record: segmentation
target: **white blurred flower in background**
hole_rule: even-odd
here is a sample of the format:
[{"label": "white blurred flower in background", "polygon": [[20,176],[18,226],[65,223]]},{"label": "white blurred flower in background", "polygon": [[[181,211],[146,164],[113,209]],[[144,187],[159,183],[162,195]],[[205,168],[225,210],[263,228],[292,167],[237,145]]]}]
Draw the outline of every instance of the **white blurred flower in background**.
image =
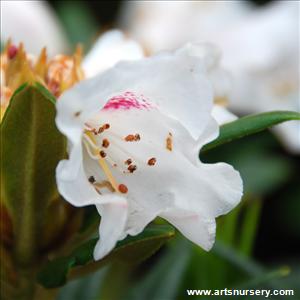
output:
[{"label": "white blurred flower in background", "polygon": [[110,30],[102,35],[95,43],[93,47],[89,52],[84,59],[83,64],[83,68],[86,76],[89,77],[95,76],[98,73],[114,66],[118,61],[125,60],[135,60],[143,58],[144,56],[143,50],[138,43],[128,38],[121,32],[117,30]]},{"label": "white blurred flower in background", "polygon": [[68,51],[69,47],[68,42],[58,18],[56,16],[49,5],[44,1],[1,1],[1,43],[5,43],[10,37],[16,45],[21,42],[25,44],[27,51],[32,54],[38,55],[43,47],[47,46],[48,53],[52,56],[59,53],[64,53]]},{"label": "white blurred flower in background", "polygon": [[[142,43],[151,54],[160,50],[172,49],[188,41],[195,42],[205,41],[213,43],[220,47],[223,54],[223,66],[233,74],[233,85],[230,97],[230,107],[239,114],[254,113],[272,110],[289,110],[300,111],[299,96],[299,1],[277,1],[260,8],[256,8],[245,1],[128,1],[124,6],[120,24],[131,33],[133,37]],[[300,152],[300,124],[296,121],[277,126],[276,130],[289,149],[295,152]]]},{"label": "white blurred flower in background", "polygon": [[184,43],[194,41],[212,41],[211,37],[217,34],[224,27],[234,26],[236,21],[242,19],[243,16],[249,13],[248,6],[245,1],[125,1],[122,13],[120,16],[120,24],[128,30],[132,36],[142,43],[145,48],[151,53],[169,49],[174,49],[180,46]]}]

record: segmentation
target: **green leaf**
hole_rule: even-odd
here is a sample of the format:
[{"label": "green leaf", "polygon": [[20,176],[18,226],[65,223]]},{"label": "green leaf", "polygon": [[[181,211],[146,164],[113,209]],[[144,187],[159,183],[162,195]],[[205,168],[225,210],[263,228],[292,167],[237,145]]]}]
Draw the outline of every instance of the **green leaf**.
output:
[{"label": "green leaf", "polygon": [[236,288],[243,289],[251,289],[259,287],[263,284],[267,284],[271,281],[275,279],[280,279],[289,275],[290,273],[290,268],[286,266],[284,266],[276,270],[268,271],[258,276],[257,276],[252,279],[242,283]]},{"label": "green leaf", "polygon": [[37,279],[40,284],[47,288],[52,288],[60,286],[66,283],[70,269],[69,279],[73,279],[79,277],[97,270],[113,260],[120,260],[128,262],[137,262],[147,258],[160,248],[161,246],[175,234],[174,230],[171,226],[151,225],[145,229],[143,233],[133,237],[129,237],[124,240],[119,242],[114,250],[102,260],[94,262],[93,257],[93,250],[98,239],[92,239],[73,251],[73,253],[67,257],[55,259],[47,264],[45,266],[39,273]]},{"label": "green leaf", "polygon": [[55,169],[59,160],[63,158],[65,154],[65,139],[55,126],[55,119],[56,111],[53,97],[45,88],[38,84],[33,86],[24,84],[14,94],[6,111],[1,126],[1,135],[2,139],[1,148],[2,153],[1,166],[1,181],[2,188],[1,197],[5,202],[12,216],[15,236],[15,257],[20,264],[30,264],[36,257],[36,253],[40,238],[40,233],[49,201],[57,194],[55,179]]},{"label": "green leaf", "polygon": [[268,112],[255,115],[246,116],[241,118],[237,120],[226,124],[220,127],[220,133],[218,138],[204,146],[200,152],[205,152],[209,150],[229,142],[240,138],[249,135],[262,131],[270,127],[280,123],[292,120],[300,120],[300,113],[289,111],[274,111],[272,112]]},{"label": "green leaf", "polygon": [[254,245],[256,235],[259,222],[260,215],[262,206],[262,200],[260,199],[250,199],[246,206],[246,209],[243,216],[242,223],[240,226],[240,231],[241,233],[239,239],[238,252],[246,256],[251,257],[252,252]]},{"label": "green leaf", "polygon": [[233,265],[247,274],[254,277],[257,276],[264,274],[265,269],[259,264],[247,257],[239,253],[234,249],[228,245],[223,244],[221,241],[216,241],[214,246],[211,251],[214,254],[229,262]]},{"label": "green leaf", "polygon": [[[180,284],[183,279],[187,267],[191,257],[191,243],[185,239],[181,238],[180,240],[174,242],[174,243],[164,254],[153,268],[149,272],[146,276],[136,283],[137,284],[122,298],[126,300],[140,300],[142,294],[144,300],[161,299],[175,299],[177,293],[180,289]],[[107,299],[104,296],[103,299]]]},{"label": "green leaf", "polygon": [[220,161],[228,163],[240,172],[244,186],[244,194],[256,197],[260,197],[277,189],[293,178],[293,174],[295,171],[295,164],[290,156],[288,157],[282,150],[281,152],[282,147],[275,138],[269,131],[264,131],[220,146],[201,154],[201,161],[207,163],[216,163]]}]

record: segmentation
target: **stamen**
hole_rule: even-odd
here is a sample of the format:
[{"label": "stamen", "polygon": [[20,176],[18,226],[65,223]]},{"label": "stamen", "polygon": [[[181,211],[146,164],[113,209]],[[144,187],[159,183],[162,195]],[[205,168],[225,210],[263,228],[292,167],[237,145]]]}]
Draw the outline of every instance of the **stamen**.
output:
[{"label": "stamen", "polygon": [[[85,142],[87,142],[91,148],[94,148],[92,149],[96,151],[93,152],[97,152],[98,151],[98,147],[92,142],[90,137],[90,133],[92,133],[91,131],[85,131],[87,133],[85,134],[83,135],[84,141]],[[89,132],[89,134],[87,134],[88,132]],[[94,154],[90,155],[93,156],[93,155]]]},{"label": "stamen", "polygon": [[129,157],[129,159],[127,159],[124,163],[128,165],[129,165],[133,162],[132,161]]},{"label": "stamen", "polygon": [[124,141],[130,142],[139,141],[141,139],[140,134],[134,134],[136,135],[131,134],[127,135],[124,139],[126,140]]},{"label": "stamen", "polygon": [[134,141],[134,135],[130,134],[131,135],[127,135],[125,138],[125,141],[130,142]]},{"label": "stamen", "polygon": [[81,112],[82,111],[78,111],[74,113],[75,118],[76,117],[80,116]]},{"label": "stamen", "polygon": [[108,139],[103,139],[102,143],[102,147],[107,148],[109,147],[110,143]]},{"label": "stamen", "polygon": [[98,160],[99,156],[97,155],[95,155],[92,153],[90,147],[91,149],[89,142],[88,144],[87,140],[84,140],[83,142],[86,147],[86,149],[90,157],[94,159]]},{"label": "stamen", "polygon": [[166,149],[170,151],[172,151],[173,145],[172,139],[172,135],[169,131],[169,135],[166,140]]},{"label": "stamen", "polygon": [[[100,166],[103,170],[105,174],[115,191],[119,191],[118,186],[113,176],[104,159],[100,156],[98,160],[98,162]],[[94,136],[90,133],[90,132],[86,132],[86,134],[91,140],[94,144],[95,147],[96,143]],[[97,153],[96,151],[95,155]]]},{"label": "stamen", "polygon": [[100,189],[105,188],[107,188],[109,191],[114,192],[114,188],[113,187],[109,181],[103,180],[105,181],[95,183],[94,186],[95,186]]},{"label": "stamen", "polygon": [[89,182],[93,184],[96,180],[95,180],[94,176],[91,176],[88,178]]},{"label": "stamen", "polygon": [[102,149],[99,153],[102,158],[105,158],[106,156],[106,154]]},{"label": "stamen", "polygon": [[105,129],[106,130],[110,128],[110,124],[107,123],[105,124],[98,129],[98,133],[102,133]]},{"label": "stamen", "polygon": [[129,165],[128,168],[127,168],[130,173],[133,173],[137,168],[137,166],[135,165]]},{"label": "stamen", "polygon": [[128,189],[126,185],[122,184],[121,183],[118,187],[118,189],[121,193],[125,193],[124,194],[128,192]]},{"label": "stamen", "polygon": [[152,157],[154,158],[149,159],[148,162],[149,167],[150,166],[154,166],[156,162],[156,158]]}]

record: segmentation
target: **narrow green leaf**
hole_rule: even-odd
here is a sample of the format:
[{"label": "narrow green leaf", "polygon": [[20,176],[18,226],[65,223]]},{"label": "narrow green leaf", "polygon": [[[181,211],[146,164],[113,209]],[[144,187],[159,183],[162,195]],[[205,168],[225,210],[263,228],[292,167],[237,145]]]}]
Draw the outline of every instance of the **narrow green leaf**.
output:
[{"label": "narrow green leaf", "polygon": [[221,218],[219,221],[220,224],[218,224],[219,229],[217,233],[217,238],[226,244],[230,245],[234,244],[235,240],[237,226],[242,207],[242,204],[241,204],[229,213]]},{"label": "narrow green leaf", "polygon": [[[174,241],[174,244],[169,247],[166,252],[157,263],[149,272],[146,276],[136,283],[137,284],[122,298],[126,300],[140,300],[142,294],[144,300],[161,299],[175,299],[176,295],[180,288],[180,284],[183,279],[187,267],[191,257],[191,243],[185,239],[181,238],[180,240]],[[103,299],[107,299],[104,296]]]},{"label": "narrow green leaf", "polygon": [[283,266],[277,270],[267,271],[259,276],[258,276],[239,285],[238,286],[237,288],[240,289],[250,289],[256,288],[275,279],[280,279],[289,275],[290,273],[290,268],[286,266]]},{"label": "narrow green leaf", "polygon": [[262,275],[265,271],[265,269],[260,265],[254,261],[237,252],[236,250],[229,246],[224,244],[217,240],[214,246],[211,251],[213,253],[229,262],[233,265],[242,270],[247,274],[251,276],[257,276]]},{"label": "narrow green leaf", "polygon": [[65,139],[55,126],[55,120],[56,110],[53,101],[53,96],[48,93],[39,85],[35,86],[31,86],[24,84],[14,94],[6,111],[1,124],[1,135],[2,139],[1,148],[1,182],[2,188],[1,195],[12,216],[16,243],[15,248],[15,255],[18,262],[22,264],[28,264],[35,258],[42,225],[48,203],[57,193],[55,179],[55,169],[58,162],[65,155]]},{"label": "narrow green leaf", "polygon": [[252,201],[248,203],[247,202],[246,208],[241,226],[240,231],[242,234],[240,236],[238,248],[239,252],[249,257],[251,256],[253,248],[253,245],[257,231],[262,204],[262,203],[261,199],[251,199]]},{"label": "narrow green leaf", "polygon": [[[120,260],[128,262],[137,262],[147,258],[160,248],[166,241],[173,237],[175,233],[173,228],[170,226],[164,225],[151,225],[145,229],[143,233],[133,237],[129,237],[124,240],[119,242],[114,250],[102,260],[94,262],[93,257],[93,252],[97,239],[93,239],[85,243],[75,250],[73,252],[70,256],[56,259],[48,263],[39,273],[37,279],[40,284],[47,288],[52,288],[60,286],[66,283],[67,277],[71,280],[95,271],[102,267],[106,264],[114,260]],[[71,269],[70,275],[68,274]]]},{"label": "narrow green leaf", "polygon": [[226,124],[220,127],[220,133],[218,138],[204,146],[200,152],[205,152],[209,150],[229,142],[240,138],[249,135],[262,131],[270,127],[280,123],[292,120],[300,120],[300,113],[289,111],[273,111],[259,114],[246,116],[241,118],[237,120]]}]

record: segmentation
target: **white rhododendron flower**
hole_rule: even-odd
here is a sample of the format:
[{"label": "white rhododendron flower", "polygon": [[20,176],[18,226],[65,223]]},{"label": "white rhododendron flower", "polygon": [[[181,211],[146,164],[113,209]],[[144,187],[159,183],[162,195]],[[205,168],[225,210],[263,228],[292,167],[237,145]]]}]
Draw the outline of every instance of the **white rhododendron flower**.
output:
[{"label": "white rhododendron flower", "polygon": [[[245,114],[276,110],[287,110],[300,111],[299,93],[299,1],[274,1],[264,6],[256,7],[244,1],[128,1],[124,6],[120,24],[151,53],[161,50],[172,49],[188,41],[197,42],[201,41],[212,42],[220,48],[223,54],[222,62],[225,68],[231,71],[233,78],[233,84],[230,96],[229,108],[237,113]],[[274,129],[289,149],[296,153],[300,153],[300,122],[292,121],[278,126]]]},{"label": "white rhododendron flower", "polygon": [[159,215],[179,229],[186,237],[206,250],[212,247],[215,236],[215,218],[230,211],[239,203],[242,193],[242,183],[239,173],[226,163],[203,164],[198,157],[201,147],[218,136],[218,126],[211,114],[213,106],[213,89],[207,71],[209,55],[199,57],[201,46],[190,45],[172,53],[162,53],[152,57],[130,62],[121,62],[111,69],[93,78],[81,82],[63,94],[57,101],[57,115],[56,122],[60,131],[67,136],[69,143],[69,158],[59,163],[56,176],[59,191],[65,199],[75,206],[96,205],[101,218],[99,230],[99,240],[94,251],[94,257],[97,261],[110,252],[119,240],[123,239],[128,235],[135,235],[143,231],[146,225]]}]

